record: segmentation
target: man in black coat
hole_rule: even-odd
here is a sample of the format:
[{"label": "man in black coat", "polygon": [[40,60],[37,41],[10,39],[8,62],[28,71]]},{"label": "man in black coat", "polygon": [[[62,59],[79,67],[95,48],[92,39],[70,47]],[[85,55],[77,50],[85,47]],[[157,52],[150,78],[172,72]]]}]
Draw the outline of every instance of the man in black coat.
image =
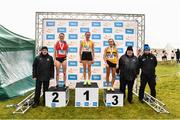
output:
[{"label": "man in black coat", "polygon": [[132,104],[132,98],[133,100],[132,94],[133,96],[132,90],[133,92],[133,87],[135,79],[139,73],[138,60],[139,59],[135,56],[134,55],[132,46],[128,46],[126,53],[122,56],[121,57],[119,60],[118,68],[116,72],[118,73],[116,74],[118,74],[120,70],[120,91],[124,94],[124,98],[125,98],[125,94],[126,84],[128,87],[128,96],[127,98],[128,102]]},{"label": "man in black coat", "polygon": [[150,48],[148,44],[145,44],[144,47],[144,51],[143,55],[138,58],[139,60],[139,66],[141,70],[140,83],[139,98],[139,99],[143,104],[144,93],[145,87],[148,82],[149,88],[150,86],[151,96],[156,97],[156,89],[155,91],[156,80],[155,69],[157,65],[157,61],[156,57],[152,54],[150,52]]},{"label": "man in black coat", "polygon": [[38,106],[40,101],[41,87],[43,84],[43,102],[45,105],[45,91],[47,91],[49,87],[49,85],[50,79],[54,78],[54,64],[53,57],[48,54],[48,48],[45,46],[41,48],[41,52],[40,55],[38,55],[35,59],[33,63],[33,72],[32,76],[35,81],[36,79],[35,94],[33,107],[37,107]]}]

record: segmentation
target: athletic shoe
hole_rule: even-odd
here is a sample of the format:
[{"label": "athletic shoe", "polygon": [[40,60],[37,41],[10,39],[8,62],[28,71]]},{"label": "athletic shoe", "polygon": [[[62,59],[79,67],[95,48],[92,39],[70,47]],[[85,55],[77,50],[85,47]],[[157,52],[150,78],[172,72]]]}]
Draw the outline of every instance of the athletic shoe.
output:
[{"label": "athletic shoe", "polygon": [[109,88],[112,89],[110,90],[114,92],[115,91],[113,87]]},{"label": "athletic shoe", "polygon": [[87,80],[84,80],[84,84],[82,85],[87,85]]},{"label": "athletic shoe", "polygon": [[91,85],[91,81],[89,79],[87,82],[88,85]]}]

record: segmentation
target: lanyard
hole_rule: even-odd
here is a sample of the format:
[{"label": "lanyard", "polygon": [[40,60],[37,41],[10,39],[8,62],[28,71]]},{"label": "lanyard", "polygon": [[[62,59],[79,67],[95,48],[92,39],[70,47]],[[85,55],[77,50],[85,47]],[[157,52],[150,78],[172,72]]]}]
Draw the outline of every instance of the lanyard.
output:
[{"label": "lanyard", "polygon": [[64,43],[63,43],[59,41],[60,50],[63,50],[64,46]]},{"label": "lanyard", "polygon": [[89,41],[85,40],[85,44],[87,47],[88,49],[89,47]]},{"label": "lanyard", "polygon": [[110,54],[113,55],[113,52],[114,48],[113,47],[109,47],[110,51]]}]

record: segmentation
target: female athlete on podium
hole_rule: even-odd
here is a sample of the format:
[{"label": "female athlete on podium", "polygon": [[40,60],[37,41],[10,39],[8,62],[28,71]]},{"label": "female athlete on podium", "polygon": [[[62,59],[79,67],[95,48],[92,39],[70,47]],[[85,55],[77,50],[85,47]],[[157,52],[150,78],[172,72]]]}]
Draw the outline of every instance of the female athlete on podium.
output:
[{"label": "female athlete on podium", "polygon": [[54,63],[56,67],[56,83],[57,83],[56,87],[58,87],[59,75],[60,68],[62,65],[63,73],[64,87],[66,87],[66,75],[67,63],[66,58],[67,60],[68,46],[68,45],[64,39],[65,35],[64,33],[60,33],[59,35],[59,39],[56,43],[54,47],[54,59],[55,57]]},{"label": "female athlete on podium", "polygon": [[[91,66],[94,62],[94,44],[92,40],[90,40],[91,33],[90,32],[86,32],[85,35],[85,40],[81,41],[80,46],[79,57],[80,55],[80,63],[84,64],[83,65],[83,73],[84,81],[84,85],[91,85],[90,76],[91,78]],[[88,79],[86,79],[86,68],[88,68]]]},{"label": "female athlete on podium", "polygon": [[[104,60],[106,67],[106,75],[107,89],[108,91],[112,90],[110,91],[114,91],[114,87],[113,86],[115,81],[116,67],[118,59],[118,51],[115,44],[114,40],[111,38],[108,40],[109,44],[109,45],[106,49],[105,47],[104,54]],[[112,83],[110,87],[109,83],[110,69],[112,72],[112,79],[111,83]]]}]

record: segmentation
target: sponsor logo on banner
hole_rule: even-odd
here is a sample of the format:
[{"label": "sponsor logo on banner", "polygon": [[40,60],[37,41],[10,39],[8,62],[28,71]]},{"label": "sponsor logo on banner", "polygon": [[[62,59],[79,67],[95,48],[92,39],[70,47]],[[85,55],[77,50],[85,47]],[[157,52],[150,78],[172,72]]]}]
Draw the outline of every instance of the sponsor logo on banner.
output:
[{"label": "sponsor logo on banner", "polygon": [[118,53],[124,53],[124,49],[122,48],[118,48]]},{"label": "sponsor logo on banner", "polygon": [[103,73],[106,73],[106,68],[103,68]]},{"label": "sponsor logo on banner", "polygon": [[79,48],[76,47],[69,47],[68,52],[71,53],[77,53],[77,49]]},{"label": "sponsor logo on banner", "polygon": [[101,48],[99,47],[95,47],[94,50],[95,53],[101,53]]},{"label": "sponsor logo on banner", "polygon": [[137,22],[135,21],[136,22],[128,21],[130,22],[125,22],[127,23],[123,26],[126,28],[133,28],[131,27],[137,28]]},{"label": "sponsor logo on banner", "polygon": [[[80,73],[83,73],[84,71],[85,70],[81,67],[80,69]],[[86,73],[88,73],[88,69],[86,69]]]},{"label": "sponsor logo on banner", "polygon": [[89,28],[80,28],[80,32],[82,33],[89,32]]},{"label": "sponsor logo on banner", "polygon": [[72,39],[78,39],[78,35],[76,34],[69,34],[69,37],[67,38]]},{"label": "sponsor logo on banner", "polygon": [[80,42],[78,41],[73,41],[69,40],[67,41],[68,45],[69,46],[73,46],[78,44]]},{"label": "sponsor logo on banner", "polygon": [[123,35],[116,35],[114,36],[115,40],[123,40]]},{"label": "sponsor logo on banner", "polygon": [[93,65],[92,63],[92,66],[97,67],[101,66],[101,61],[95,61]]},{"label": "sponsor logo on banner", "polygon": [[101,59],[102,58],[102,54],[96,54],[94,59],[97,60]]},{"label": "sponsor logo on banner", "polygon": [[68,66],[77,66],[77,61],[68,61]]},{"label": "sponsor logo on banner", "polygon": [[54,40],[55,38],[55,34],[46,34],[46,40]]},{"label": "sponsor logo on banner", "polygon": [[91,32],[94,33],[101,33],[101,28],[95,28],[91,29]]},{"label": "sponsor logo on banner", "polygon": [[67,70],[69,74],[76,73],[78,69],[79,68],[68,68],[68,70]]},{"label": "sponsor logo on banner", "polygon": [[61,21],[58,20],[57,22],[57,26],[66,26],[67,22],[63,21],[59,20]]},{"label": "sponsor logo on banner", "polygon": [[97,67],[93,67],[92,69],[92,73],[101,73],[101,67],[95,68]]},{"label": "sponsor logo on banner", "polygon": [[126,29],[125,32],[127,34],[134,34],[134,29]]},{"label": "sponsor logo on banner", "polygon": [[112,33],[112,28],[103,28],[103,33]]},{"label": "sponsor logo on banner", "polygon": [[103,46],[109,46],[109,45],[108,41],[103,41]]},{"label": "sponsor logo on banner", "polygon": [[68,80],[77,80],[77,75],[75,74],[68,74]]},{"label": "sponsor logo on banner", "polygon": [[78,22],[74,21],[73,22],[69,22],[69,26],[78,26]]},{"label": "sponsor logo on banner", "polygon": [[55,21],[46,21],[46,26],[48,27],[55,26]]},{"label": "sponsor logo on banner", "polygon": [[92,75],[92,80],[101,80],[101,75]]},{"label": "sponsor logo on banner", "polygon": [[94,41],[94,46],[97,47],[102,46],[102,42],[96,41]]},{"label": "sponsor logo on banner", "polygon": [[74,60],[78,58],[77,54],[68,54],[68,60]]},{"label": "sponsor logo on banner", "polygon": [[68,32],[71,33],[79,32],[78,31],[78,29],[76,28],[68,28]]},{"label": "sponsor logo on banner", "polygon": [[101,34],[92,34],[92,39],[100,40],[101,38]]},{"label": "sponsor logo on banner", "polygon": [[134,42],[126,42],[126,46],[134,46]]},{"label": "sponsor logo on banner", "polygon": [[123,22],[114,22],[114,27],[123,27]]},{"label": "sponsor logo on banner", "polygon": [[92,22],[92,27],[100,27],[101,26],[101,22]]},{"label": "sponsor logo on banner", "polygon": [[82,26],[89,26],[90,22],[82,21],[84,22],[80,22],[79,25]]},{"label": "sponsor logo on banner", "polygon": [[57,28],[57,33],[65,33],[66,32],[66,28],[64,27],[59,27],[61,28]]},{"label": "sponsor logo on banner", "polygon": [[125,44],[124,41],[115,41],[117,49],[119,47],[125,46],[123,45]]},{"label": "sponsor logo on banner", "polygon": [[49,53],[53,53],[54,52],[54,48],[50,47],[48,47],[48,51]]},{"label": "sponsor logo on banner", "polygon": [[122,33],[120,34],[124,33],[124,29],[122,28],[114,28],[114,33]]},{"label": "sponsor logo on banner", "polygon": [[43,45],[46,46],[50,47],[54,47],[55,41],[49,40],[45,40],[44,42],[43,40]]},{"label": "sponsor logo on banner", "polygon": [[104,23],[103,21],[103,26],[108,27],[108,26],[112,26],[112,22],[106,21]]},{"label": "sponsor logo on banner", "polygon": [[107,40],[113,37],[111,36],[113,35],[109,34],[107,35],[106,33],[103,37],[104,40]]},{"label": "sponsor logo on banner", "polygon": [[44,31],[46,33],[55,33],[55,29],[45,28]]},{"label": "sponsor logo on banner", "polygon": [[129,40],[136,40],[137,38],[138,37],[134,34],[135,35],[126,35],[126,38],[124,39]]}]

